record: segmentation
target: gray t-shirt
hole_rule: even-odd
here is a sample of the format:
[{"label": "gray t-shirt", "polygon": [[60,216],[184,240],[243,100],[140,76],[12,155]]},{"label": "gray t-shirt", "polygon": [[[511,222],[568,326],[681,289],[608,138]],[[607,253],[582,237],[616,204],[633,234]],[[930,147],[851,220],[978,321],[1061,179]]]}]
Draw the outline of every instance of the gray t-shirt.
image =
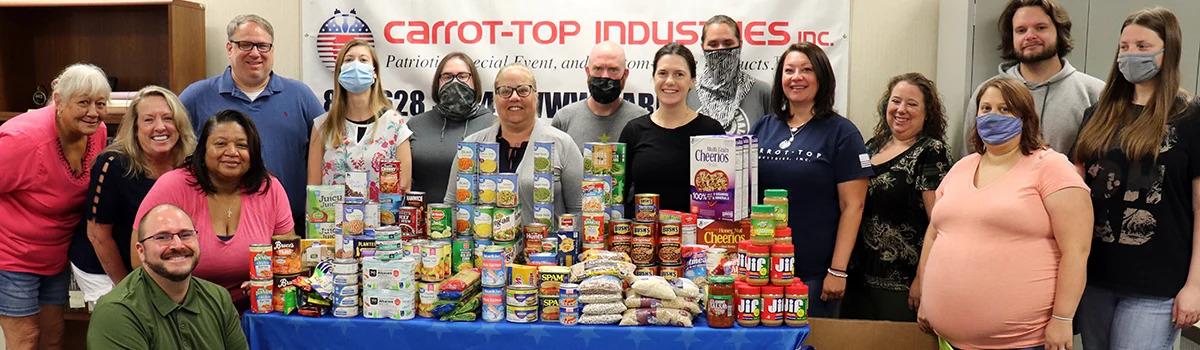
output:
[{"label": "gray t-shirt", "polygon": [[579,148],[581,153],[585,143],[592,142],[617,142],[627,122],[649,112],[645,109],[626,100],[622,100],[620,107],[610,116],[597,116],[589,108],[586,99],[565,106],[557,112],[551,122],[552,126],[567,133]]}]

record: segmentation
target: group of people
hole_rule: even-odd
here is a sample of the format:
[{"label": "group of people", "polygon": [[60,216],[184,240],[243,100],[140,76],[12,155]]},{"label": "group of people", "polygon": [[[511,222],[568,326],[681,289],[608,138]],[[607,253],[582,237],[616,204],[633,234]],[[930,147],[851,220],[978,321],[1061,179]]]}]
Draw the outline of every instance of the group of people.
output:
[{"label": "group of people", "polygon": [[110,145],[103,120],[111,90],[101,68],[83,63],[67,67],[53,83],[52,104],[0,124],[0,161],[13,169],[0,176],[0,209],[12,217],[0,226],[0,321],[9,349],[59,346],[69,279],[73,276],[93,311],[90,346],[245,348],[236,312],[247,309],[248,245],[269,242],[271,236],[303,231],[305,185],[344,184],[351,175],[366,175],[371,198],[379,198],[381,166],[398,161],[400,191],[419,190],[453,204],[454,155],[458,141],[499,143],[498,171],[518,174],[522,219],[532,220],[533,165],[526,150],[532,142],[553,142],[554,215],[579,212],[584,143],[620,141],[627,147],[627,193],[658,193],[663,209],[689,211],[688,139],[698,135],[749,134],[759,139],[759,189],[787,189],[798,277],[811,289],[811,316],[913,321],[961,349],[1070,349],[1073,331],[1081,331],[1086,349],[1168,349],[1182,328],[1200,320],[1200,262],[1192,252],[1200,187],[1200,106],[1180,85],[1181,30],[1175,15],[1163,8],[1140,9],[1125,20],[1107,82],[1075,70],[1065,58],[1072,48],[1070,17],[1055,0],[1011,0],[999,20],[1001,73],[980,85],[970,98],[957,162],[947,142],[947,114],[934,82],[917,72],[890,79],[878,103],[879,122],[868,139],[833,107],[836,85],[831,62],[819,46],[801,41],[780,53],[771,82],[756,79],[740,69],[741,34],[736,20],[719,14],[706,22],[701,37],[703,72],[689,47],[671,42],[654,53],[651,78],[658,106],[651,112],[621,98],[629,73],[623,48],[607,41],[593,47],[585,69],[588,98],[562,108],[552,121],[539,118],[536,72],[518,63],[501,68],[494,79],[495,106],[480,105],[484,89],[474,60],[462,51],[444,55],[432,79],[434,109],[412,118],[400,117],[383,93],[379,61],[369,42],[351,40],[338,52],[332,103],[326,112],[307,86],[272,72],[274,30],[268,21],[256,15],[240,15],[227,26],[228,67],[222,74],[192,84],[179,97],[159,86],[139,90]]}]

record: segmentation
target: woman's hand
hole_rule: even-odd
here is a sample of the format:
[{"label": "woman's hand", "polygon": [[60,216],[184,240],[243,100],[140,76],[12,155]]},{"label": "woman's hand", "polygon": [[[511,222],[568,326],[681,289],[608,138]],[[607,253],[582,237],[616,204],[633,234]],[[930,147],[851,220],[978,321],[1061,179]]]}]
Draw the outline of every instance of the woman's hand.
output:
[{"label": "woman's hand", "polygon": [[1175,298],[1172,315],[1173,322],[1176,328],[1182,329],[1193,325],[1200,321],[1200,288],[1186,284],[1179,292]]},{"label": "woman's hand", "polygon": [[827,274],[824,280],[822,287],[820,299],[823,301],[830,302],[842,299],[844,295],[846,286],[846,279],[841,277],[836,277],[831,274]]},{"label": "woman's hand", "polygon": [[921,291],[921,282],[919,278],[916,278],[911,285],[908,297],[908,305],[910,310],[917,311],[920,305]]},{"label": "woman's hand", "polygon": [[1052,317],[1045,331],[1045,350],[1071,350],[1073,347],[1073,337],[1072,322]]}]

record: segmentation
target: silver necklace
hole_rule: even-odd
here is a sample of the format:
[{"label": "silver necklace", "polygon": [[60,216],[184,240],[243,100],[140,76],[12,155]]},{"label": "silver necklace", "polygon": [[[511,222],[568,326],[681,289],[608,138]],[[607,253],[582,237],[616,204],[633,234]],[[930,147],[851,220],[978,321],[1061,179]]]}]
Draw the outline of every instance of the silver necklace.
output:
[{"label": "silver necklace", "polygon": [[807,121],[805,123],[797,127],[790,129],[790,136],[786,139],[782,141],[778,144],[779,149],[785,149],[789,148],[794,140],[795,136],[807,125]]}]

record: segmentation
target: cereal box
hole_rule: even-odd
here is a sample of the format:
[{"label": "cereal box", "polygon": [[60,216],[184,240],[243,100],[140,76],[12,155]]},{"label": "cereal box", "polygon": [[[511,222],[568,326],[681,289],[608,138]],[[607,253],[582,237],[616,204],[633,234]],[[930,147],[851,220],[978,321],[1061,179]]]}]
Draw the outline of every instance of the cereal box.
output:
[{"label": "cereal box", "polygon": [[738,221],[730,221],[699,218],[697,221],[696,243],[713,247],[725,248],[730,251],[736,251],[738,242],[749,239],[750,233],[750,224],[749,219],[745,219]]},{"label": "cereal box", "polygon": [[554,179],[552,173],[539,172],[535,172],[533,179],[533,197],[534,203],[553,203],[554,199]]},{"label": "cereal box", "polygon": [[554,152],[552,142],[533,142],[534,172],[549,173],[552,171],[552,156]]},{"label": "cereal box", "polygon": [[455,166],[459,173],[468,174],[474,174],[478,172],[477,159],[478,144],[474,142],[459,142],[455,159]]},{"label": "cereal box", "polygon": [[492,142],[483,142],[477,144],[477,160],[479,173],[488,174],[492,174],[498,172],[499,152],[499,144]]},{"label": "cereal box", "polygon": [[690,142],[690,195],[691,211],[704,218],[735,221],[746,217],[745,209],[739,209],[738,195],[744,195],[745,188],[739,189],[738,180],[745,178],[744,148],[739,149],[739,137],[719,135],[717,136],[692,136]]},{"label": "cereal box", "polygon": [[310,223],[334,223],[339,214],[337,206],[344,202],[345,186],[339,185],[308,185],[306,189],[307,194],[306,209],[306,221]]}]

